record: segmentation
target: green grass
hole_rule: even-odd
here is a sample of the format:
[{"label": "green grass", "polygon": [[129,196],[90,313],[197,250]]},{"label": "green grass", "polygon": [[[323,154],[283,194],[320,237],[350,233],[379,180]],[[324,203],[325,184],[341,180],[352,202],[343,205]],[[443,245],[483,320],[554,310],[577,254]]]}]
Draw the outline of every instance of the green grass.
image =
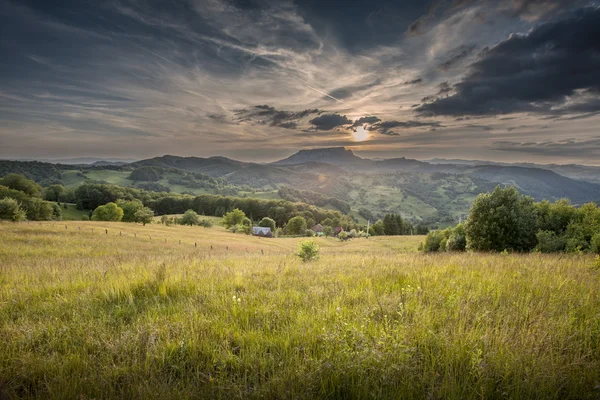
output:
[{"label": "green grass", "polygon": [[89,217],[89,211],[85,210],[78,210],[75,204],[67,203],[67,207],[65,210],[64,205],[66,203],[60,203],[62,215],[63,220],[68,221],[81,221],[83,217]]},{"label": "green grass", "polygon": [[341,242],[330,238],[318,238],[322,256],[316,262],[302,263],[294,254],[301,239],[261,239],[210,228],[89,222],[59,223],[0,223],[0,389],[9,397],[52,399],[150,398],[163,399],[187,398],[468,399],[597,399],[600,395],[600,277],[590,256],[568,255],[419,254],[414,251],[422,237],[378,237]]}]

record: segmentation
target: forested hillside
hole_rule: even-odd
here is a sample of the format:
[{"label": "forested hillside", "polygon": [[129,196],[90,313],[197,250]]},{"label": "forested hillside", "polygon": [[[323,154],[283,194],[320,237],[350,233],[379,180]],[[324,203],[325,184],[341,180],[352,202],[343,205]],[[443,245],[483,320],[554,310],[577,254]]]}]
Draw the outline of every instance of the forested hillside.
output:
[{"label": "forested hillside", "polygon": [[[0,176],[10,173],[19,173],[45,186],[56,183],[71,189],[83,184],[112,184],[154,192],[166,192],[191,195],[215,195],[298,201],[350,214],[365,223],[365,216],[381,218],[388,213],[396,213],[415,222],[448,225],[465,217],[477,194],[489,191],[499,184],[515,186],[519,191],[538,200],[555,200],[566,197],[576,204],[600,200],[600,185],[563,176],[544,168],[503,165],[474,165],[466,163],[431,163],[403,158],[373,160],[361,158],[344,148],[304,150],[274,164],[262,164],[242,162],[222,157],[182,157],[167,155],[124,165],[98,165],[80,166],[18,161],[0,161]],[[589,174],[594,168],[570,166],[568,171],[585,171]]]}]

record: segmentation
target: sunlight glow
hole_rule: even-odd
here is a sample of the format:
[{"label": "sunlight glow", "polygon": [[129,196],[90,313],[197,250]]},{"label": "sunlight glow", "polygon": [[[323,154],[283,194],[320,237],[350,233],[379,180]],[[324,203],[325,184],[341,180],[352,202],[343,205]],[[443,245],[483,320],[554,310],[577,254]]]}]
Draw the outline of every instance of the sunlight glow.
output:
[{"label": "sunlight glow", "polygon": [[369,131],[365,130],[364,127],[361,126],[356,129],[356,131],[352,133],[352,137],[354,141],[359,142],[365,141],[369,139],[370,136]]}]

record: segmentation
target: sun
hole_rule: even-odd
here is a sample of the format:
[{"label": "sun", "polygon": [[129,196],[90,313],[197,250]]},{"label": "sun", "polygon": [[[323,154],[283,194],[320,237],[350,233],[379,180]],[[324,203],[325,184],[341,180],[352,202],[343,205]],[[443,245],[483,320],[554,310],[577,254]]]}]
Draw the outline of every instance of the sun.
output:
[{"label": "sun", "polygon": [[365,127],[360,126],[358,127],[357,127],[356,131],[352,133],[352,137],[355,142],[360,142],[368,140],[370,136],[368,131],[363,128]]}]

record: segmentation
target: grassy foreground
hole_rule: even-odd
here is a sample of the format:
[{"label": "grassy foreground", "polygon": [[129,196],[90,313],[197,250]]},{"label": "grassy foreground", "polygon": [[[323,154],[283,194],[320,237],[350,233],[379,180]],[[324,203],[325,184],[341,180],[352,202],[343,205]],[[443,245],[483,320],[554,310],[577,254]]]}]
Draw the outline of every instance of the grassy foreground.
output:
[{"label": "grassy foreground", "polygon": [[262,239],[232,234],[220,229],[84,222],[0,224],[0,389],[8,398],[79,399],[129,398],[326,398],[333,399],[366,398],[440,399],[501,398],[600,399],[600,272],[591,268],[591,256],[439,254],[427,255],[413,253],[421,237],[355,239],[345,244],[332,239],[320,239],[321,260],[303,265],[293,254],[300,239]]}]

